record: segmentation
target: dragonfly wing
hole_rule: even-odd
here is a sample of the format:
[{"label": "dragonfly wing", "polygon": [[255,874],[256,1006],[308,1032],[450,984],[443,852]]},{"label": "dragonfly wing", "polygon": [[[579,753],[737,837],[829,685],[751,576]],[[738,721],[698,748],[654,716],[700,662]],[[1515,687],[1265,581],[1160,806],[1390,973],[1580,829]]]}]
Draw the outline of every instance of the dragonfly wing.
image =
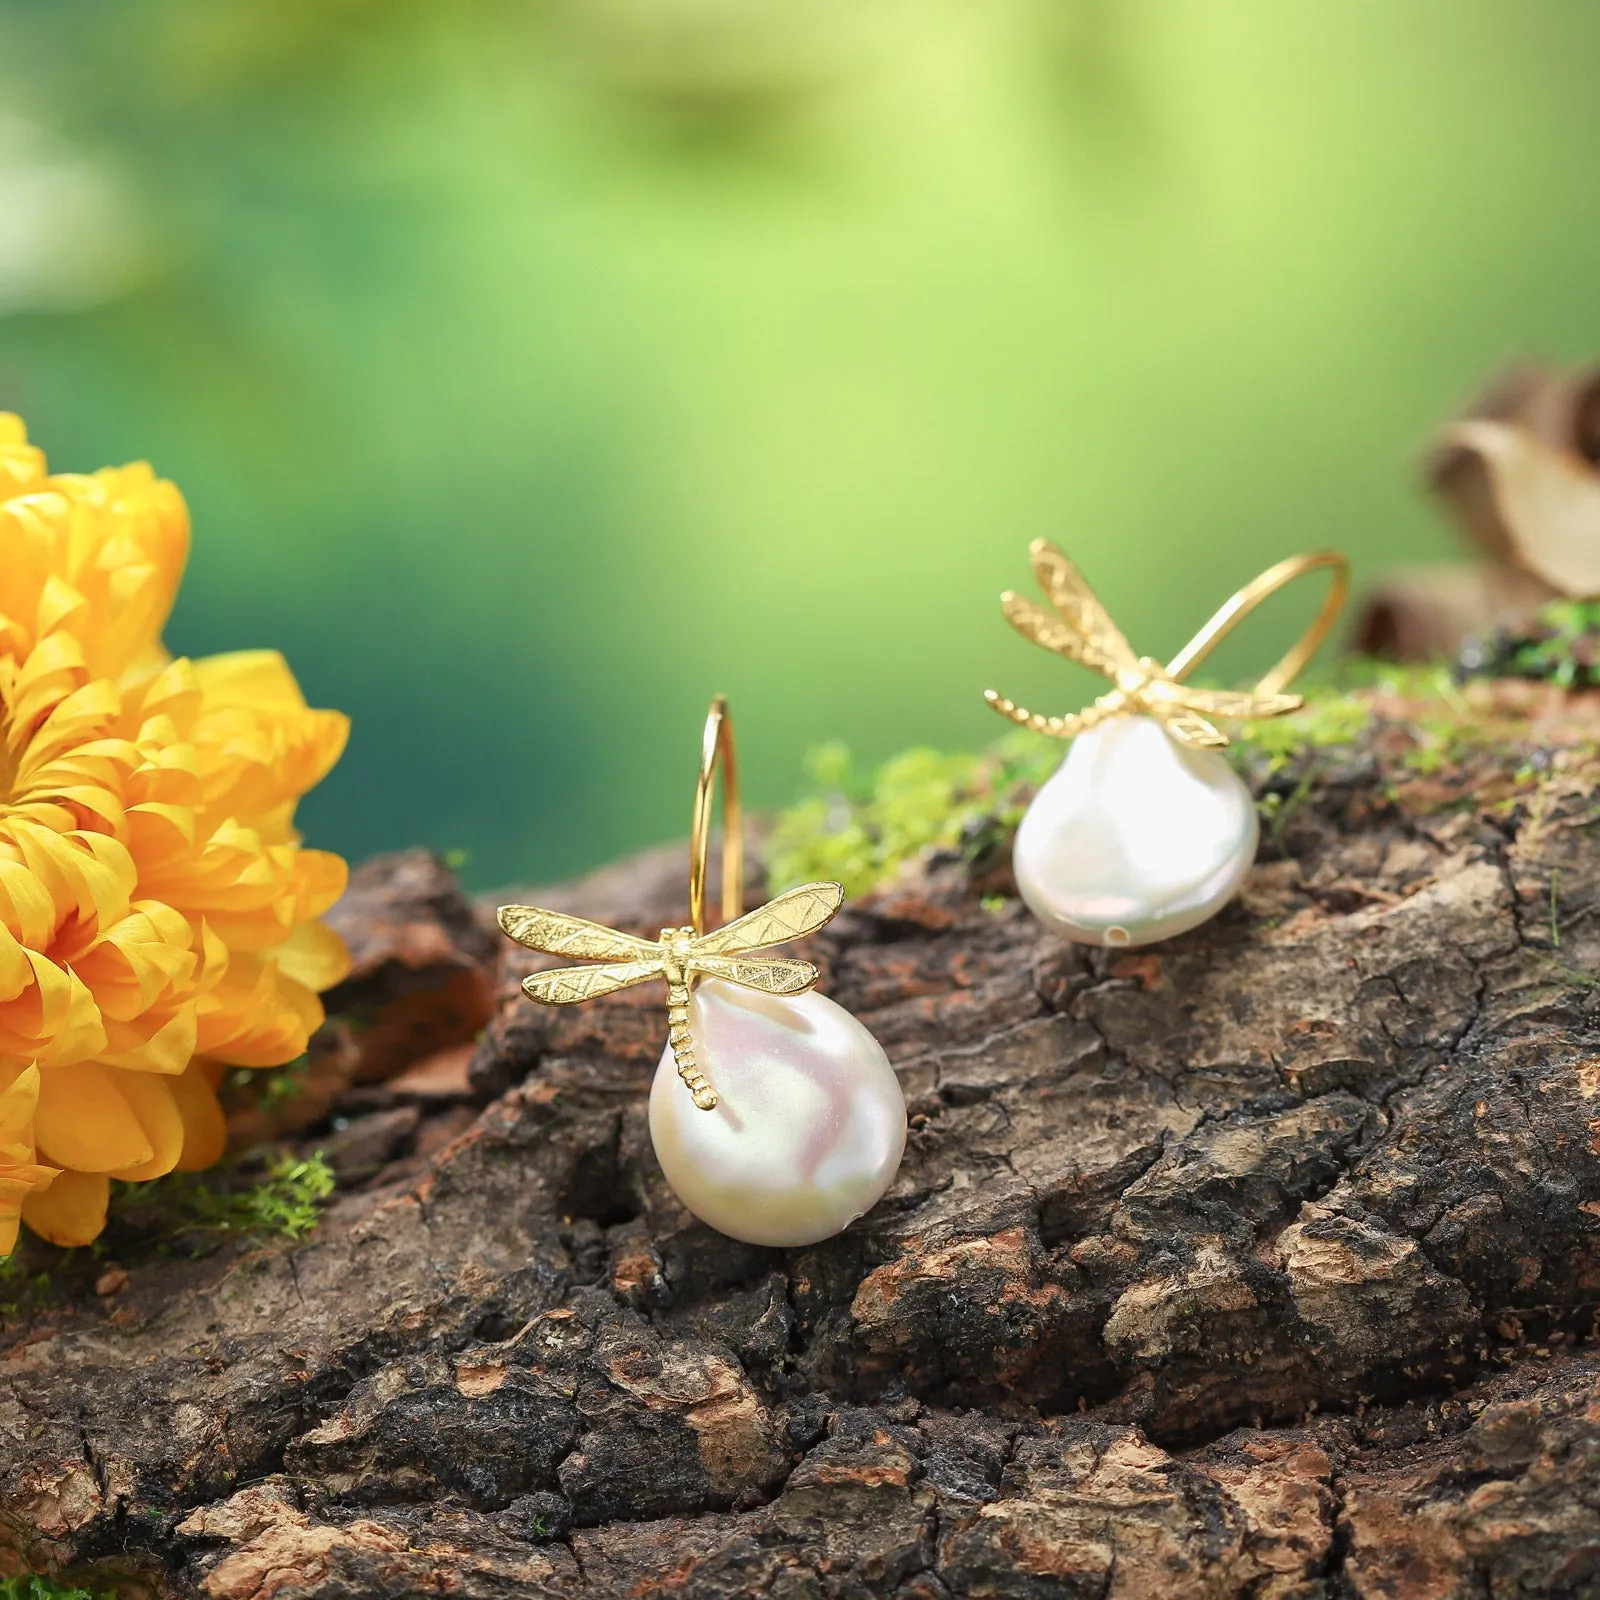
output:
[{"label": "dragonfly wing", "polygon": [[1225,749],[1229,741],[1208,719],[1196,712],[1179,707],[1171,709],[1160,707],[1156,710],[1168,732],[1184,743],[1192,747],[1206,749]]},{"label": "dragonfly wing", "polygon": [[1112,677],[1139,666],[1137,656],[1074,564],[1055,546],[1041,538],[1029,547],[1034,573],[1050,601],[1080,641],[1071,653],[1076,660]]},{"label": "dragonfly wing", "polygon": [[1247,692],[1221,691],[1191,689],[1185,686],[1179,691],[1179,698],[1184,706],[1203,716],[1248,720],[1254,720],[1286,714],[1300,709],[1304,702],[1301,696],[1290,694],[1255,694]]},{"label": "dragonfly wing", "polygon": [[504,906],[498,910],[499,925],[508,936],[528,947],[544,953],[594,960],[627,961],[658,953],[658,947],[655,943],[567,914],[526,906]]},{"label": "dragonfly wing", "polygon": [[837,913],[843,901],[843,886],[830,882],[809,883],[786,891],[764,905],[693,942],[691,957],[697,961],[701,954],[721,955],[783,944],[820,929]]},{"label": "dragonfly wing", "polygon": [[807,962],[780,958],[762,957],[743,958],[697,953],[691,957],[691,967],[707,976],[724,979],[748,988],[774,995],[794,995],[810,989],[819,979],[818,968]]},{"label": "dragonfly wing", "polygon": [[1087,636],[1060,616],[1008,590],[1000,596],[1003,615],[1013,628],[1029,641],[1113,679],[1124,669],[1136,664],[1130,652],[1124,658],[1104,647],[1104,641]]},{"label": "dragonfly wing", "polygon": [[563,968],[537,973],[524,980],[522,987],[529,999],[552,1005],[573,1004],[603,996],[659,976],[663,968],[658,955],[655,959],[618,963],[602,966]]},{"label": "dragonfly wing", "polygon": [[1113,677],[1117,670],[1108,657],[1094,647],[1093,643],[1061,616],[1014,592],[1006,591],[1001,596],[1002,612],[1009,624],[1026,639],[1046,649]]}]

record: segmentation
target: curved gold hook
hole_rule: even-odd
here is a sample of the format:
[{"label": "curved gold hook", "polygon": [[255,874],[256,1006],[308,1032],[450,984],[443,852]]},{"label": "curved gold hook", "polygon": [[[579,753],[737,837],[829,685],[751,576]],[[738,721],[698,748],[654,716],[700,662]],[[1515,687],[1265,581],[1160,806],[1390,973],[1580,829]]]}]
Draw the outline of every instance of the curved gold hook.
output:
[{"label": "curved gold hook", "polygon": [[743,911],[743,850],[742,817],[732,723],[725,696],[719,695],[712,701],[705,726],[692,820],[690,866],[690,921],[695,937],[705,934],[706,886],[712,814],[717,774],[720,766],[723,786],[723,869],[720,912],[724,923],[738,917]]},{"label": "curved gold hook", "polygon": [[1166,668],[1167,676],[1180,682],[1264,600],[1298,578],[1321,568],[1333,572],[1333,579],[1321,608],[1295,645],[1257,682],[1256,694],[1279,694],[1306,666],[1331,633],[1346,600],[1349,587],[1349,563],[1347,557],[1336,551],[1315,551],[1284,559],[1251,580],[1224,603]]}]

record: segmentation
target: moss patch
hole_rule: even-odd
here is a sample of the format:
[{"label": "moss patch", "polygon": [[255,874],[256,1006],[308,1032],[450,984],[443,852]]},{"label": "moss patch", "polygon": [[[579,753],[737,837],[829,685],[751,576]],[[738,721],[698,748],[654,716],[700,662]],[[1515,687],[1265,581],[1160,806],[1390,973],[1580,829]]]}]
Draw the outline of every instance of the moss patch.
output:
[{"label": "moss patch", "polygon": [[34,1575],[0,1578],[0,1600],[102,1600],[96,1592],[80,1587],[64,1585],[48,1578]]},{"label": "moss patch", "polygon": [[319,1152],[306,1158],[284,1151],[271,1158],[260,1181],[240,1187],[226,1172],[176,1173],[161,1179],[124,1187],[115,1214],[117,1220],[141,1234],[154,1235],[157,1247],[178,1243],[199,1255],[227,1238],[300,1240],[312,1231],[320,1220],[321,1206],[335,1191],[335,1174]]},{"label": "moss patch", "polygon": [[919,747],[893,757],[871,772],[858,771],[847,748],[837,743],[818,747],[807,758],[806,769],[814,790],[777,817],[766,848],[767,869],[774,890],[824,878],[839,881],[852,898],[895,875],[905,863],[931,850],[978,851],[989,826],[1014,827],[1029,796],[1062,759],[1061,744],[1021,732],[978,754],[947,754]]},{"label": "moss patch", "polygon": [[1546,603],[1531,620],[1513,629],[1500,631],[1463,651],[1463,664],[1478,674],[1534,679],[1552,683],[1563,688],[1600,687],[1600,601],[1560,599]]},{"label": "moss patch", "polygon": [[297,1099],[305,1091],[310,1075],[310,1059],[308,1054],[303,1054],[282,1066],[271,1068],[236,1068],[227,1073],[219,1087],[219,1095],[226,1110],[243,1105],[253,1105],[269,1110],[278,1109]]},{"label": "moss patch", "polygon": [[[205,1257],[230,1240],[256,1246],[303,1239],[319,1224],[322,1206],[335,1190],[335,1174],[319,1152],[308,1157],[280,1151],[262,1168],[259,1161],[170,1176],[138,1184],[118,1185],[106,1231],[91,1245],[77,1250],[52,1247],[24,1232],[16,1250],[0,1259],[0,1321],[88,1302],[92,1286],[107,1258],[131,1265],[142,1255]],[[0,1600],[9,1599],[0,1587]]]}]

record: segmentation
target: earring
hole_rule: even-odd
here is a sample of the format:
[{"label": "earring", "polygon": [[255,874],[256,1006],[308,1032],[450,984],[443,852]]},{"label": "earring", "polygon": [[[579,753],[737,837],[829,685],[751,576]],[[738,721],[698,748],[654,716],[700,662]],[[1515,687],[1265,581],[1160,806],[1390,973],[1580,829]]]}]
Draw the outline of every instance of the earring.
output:
[{"label": "earring", "polygon": [[[743,916],[742,820],[731,721],[721,696],[712,703],[705,730],[692,819],[688,926],[664,929],[654,943],[558,912],[520,906],[501,907],[499,923],[506,935],[537,951],[610,963],[535,973],[522,986],[533,1001],[561,1006],[601,996],[659,977],[668,983],[668,1041],[652,1083],[648,1117],[655,1153],[670,1186],[693,1215],[732,1238],[767,1246],[803,1246],[837,1234],[872,1207],[893,1181],[904,1151],[908,1116],[899,1082],[879,1042],[854,1016],[812,989],[820,974],[809,962],[757,953],[825,927],[843,904],[842,886],[828,881],[796,887]],[[723,789],[722,926],[706,932],[706,878],[714,788],[720,767]]]},{"label": "earring", "polygon": [[[1047,540],[1030,546],[1033,569],[1054,611],[1007,591],[1000,599],[1006,620],[1025,638],[1109,677],[1116,686],[1078,714],[1054,718],[1031,712],[990,690],[984,697],[999,714],[1028,729],[1072,742],[1061,767],[1040,789],[1019,825],[1014,848],[1015,877],[1022,897],[1038,919],[1079,943],[1119,947],[1140,946],[1183,933],[1209,919],[1237,892],[1255,858],[1260,828],[1251,793],[1219,751],[1229,743],[1211,719],[1260,719],[1292,712],[1304,701],[1283,691],[1329,635],[1348,591],[1348,562],[1342,554],[1318,551],[1281,561],[1233,595],[1166,667],[1134,652],[1073,564]],[[1290,581],[1324,567],[1332,572],[1332,585],[1317,616],[1293,648],[1247,693],[1193,689],[1182,681],[1251,610]]]}]

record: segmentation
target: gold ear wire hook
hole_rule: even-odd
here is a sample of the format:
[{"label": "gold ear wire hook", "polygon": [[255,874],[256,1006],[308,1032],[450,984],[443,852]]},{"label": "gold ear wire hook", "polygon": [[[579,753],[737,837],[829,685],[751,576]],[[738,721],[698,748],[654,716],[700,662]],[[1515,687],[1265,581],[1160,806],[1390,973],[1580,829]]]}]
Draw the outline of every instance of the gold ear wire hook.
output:
[{"label": "gold ear wire hook", "polygon": [[1349,586],[1349,560],[1340,552],[1322,551],[1296,555],[1276,563],[1230,597],[1167,666],[1167,676],[1180,682],[1263,601],[1296,579],[1319,569],[1331,570],[1333,578],[1321,608],[1295,645],[1257,683],[1255,693],[1265,695],[1281,693],[1303,670],[1330,635],[1347,598]]},{"label": "gold ear wire hook", "polygon": [[[842,905],[843,887],[830,881],[798,885],[743,916],[742,819],[731,722],[724,697],[713,700],[705,727],[692,823],[690,858],[690,923],[663,929],[654,942],[565,913],[532,906],[501,906],[498,919],[505,934],[534,951],[604,964],[535,971],[521,985],[529,999],[554,1006],[579,1003],[663,977],[668,985],[668,1037],[678,1071],[698,1108],[715,1110],[719,1097],[699,1067],[690,1027],[690,1001],[695,980],[708,976],[773,996],[794,996],[812,988],[819,971],[809,962],[762,953],[824,927]],[[708,933],[705,929],[705,893],[714,789],[719,769],[723,779],[723,850],[722,925]]]},{"label": "gold ear wire hook", "polygon": [[691,939],[706,934],[706,890],[711,827],[717,775],[721,770],[723,789],[723,864],[720,919],[724,925],[736,919],[743,908],[742,816],[732,722],[725,696],[717,695],[712,701],[704,728],[691,825],[689,901],[691,925],[674,939],[663,929],[663,943],[675,946],[665,969],[668,982],[668,1037],[682,1079],[701,1109],[714,1109],[718,1098],[700,1070],[690,1029],[689,1006],[694,984],[686,963]]},{"label": "gold ear wire hook", "polygon": [[720,765],[723,785],[723,877],[721,895],[721,920],[725,923],[736,919],[743,910],[743,853],[742,816],[732,722],[725,696],[717,695],[711,705],[703,733],[701,762],[696,786],[691,833],[690,878],[690,923],[697,938],[705,933],[706,884],[713,803],[717,773]]},{"label": "gold ear wire hook", "polygon": [[[1336,552],[1314,552],[1282,560],[1231,596],[1166,667],[1148,657],[1138,657],[1075,566],[1048,541],[1036,540],[1030,548],[1034,571],[1051,605],[1050,610],[1009,591],[1000,598],[1007,621],[1028,640],[1088,667],[1111,680],[1115,687],[1079,713],[1057,717],[1032,712],[990,689],[984,697],[994,710],[1017,724],[1052,737],[1069,739],[1118,714],[1154,716],[1177,739],[1196,748],[1223,748],[1229,742],[1210,718],[1250,720],[1287,714],[1304,704],[1300,697],[1282,692],[1330,634],[1348,592],[1348,559]],[[1324,568],[1332,571],[1334,580],[1319,612],[1289,652],[1248,692],[1190,689],[1182,680],[1262,601],[1299,576]]]}]

